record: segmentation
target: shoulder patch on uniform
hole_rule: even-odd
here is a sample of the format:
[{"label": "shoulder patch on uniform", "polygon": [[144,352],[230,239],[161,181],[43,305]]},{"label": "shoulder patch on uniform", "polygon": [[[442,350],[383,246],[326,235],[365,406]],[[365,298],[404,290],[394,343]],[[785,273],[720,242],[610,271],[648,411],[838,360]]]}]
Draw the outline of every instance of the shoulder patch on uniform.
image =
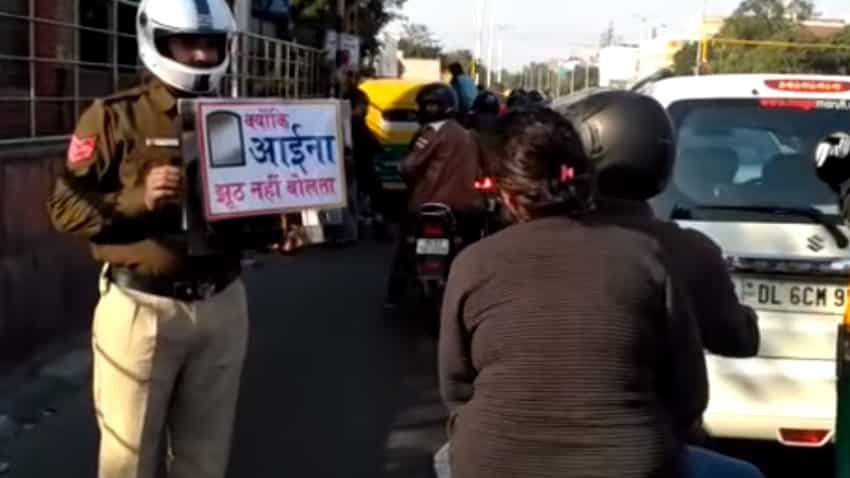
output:
[{"label": "shoulder patch on uniform", "polygon": [[86,162],[88,160],[93,156],[95,150],[97,137],[96,136],[92,136],[81,138],[75,135],[71,139],[67,154],[67,160],[69,164],[74,165]]}]

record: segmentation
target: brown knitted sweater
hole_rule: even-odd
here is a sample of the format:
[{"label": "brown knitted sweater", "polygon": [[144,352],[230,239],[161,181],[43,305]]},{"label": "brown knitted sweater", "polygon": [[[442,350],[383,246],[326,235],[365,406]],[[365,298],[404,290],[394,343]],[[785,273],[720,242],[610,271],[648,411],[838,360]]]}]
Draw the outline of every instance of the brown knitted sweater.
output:
[{"label": "brown knitted sweater", "polygon": [[619,225],[622,211],[605,210],[582,222],[558,216],[511,227],[464,250],[453,266],[443,306],[439,356],[440,389],[451,411],[450,432],[453,478],[665,478],[679,476],[684,431],[699,418],[707,403],[707,382],[699,328],[686,303],[672,285],[669,258],[658,239],[636,229]]}]

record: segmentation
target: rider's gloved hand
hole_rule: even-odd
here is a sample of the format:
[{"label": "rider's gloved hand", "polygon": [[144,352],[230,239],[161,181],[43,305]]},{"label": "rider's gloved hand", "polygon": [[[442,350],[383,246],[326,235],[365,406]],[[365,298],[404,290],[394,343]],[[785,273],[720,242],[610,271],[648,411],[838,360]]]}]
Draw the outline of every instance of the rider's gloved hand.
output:
[{"label": "rider's gloved hand", "polygon": [[834,191],[844,193],[842,185],[850,180],[850,134],[841,132],[831,134],[822,140],[818,145],[815,151],[815,162],[819,178],[831,187]]}]

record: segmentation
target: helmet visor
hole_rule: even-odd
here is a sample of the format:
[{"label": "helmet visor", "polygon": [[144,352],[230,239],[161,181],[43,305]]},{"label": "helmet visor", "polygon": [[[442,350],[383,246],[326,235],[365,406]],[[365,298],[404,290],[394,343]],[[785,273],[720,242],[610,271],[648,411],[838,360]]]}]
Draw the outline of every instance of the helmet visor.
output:
[{"label": "helmet visor", "polygon": [[159,54],[187,66],[201,68],[213,68],[219,66],[227,60],[228,38],[227,33],[176,33],[160,29],[155,29],[154,34],[155,44]]}]

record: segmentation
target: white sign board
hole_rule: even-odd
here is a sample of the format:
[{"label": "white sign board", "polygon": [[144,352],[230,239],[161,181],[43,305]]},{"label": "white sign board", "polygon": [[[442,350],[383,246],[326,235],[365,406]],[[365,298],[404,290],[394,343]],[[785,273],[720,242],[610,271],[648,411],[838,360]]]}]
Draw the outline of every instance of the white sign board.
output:
[{"label": "white sign board", "polygon": [[344,136],[341,118],[341,103],[337,100],[221,99],[203,99],[196,102],[196,124],[205,215],[208,221],[292,212],[307,209],[329,209],[347,207],[343,149]]}]

